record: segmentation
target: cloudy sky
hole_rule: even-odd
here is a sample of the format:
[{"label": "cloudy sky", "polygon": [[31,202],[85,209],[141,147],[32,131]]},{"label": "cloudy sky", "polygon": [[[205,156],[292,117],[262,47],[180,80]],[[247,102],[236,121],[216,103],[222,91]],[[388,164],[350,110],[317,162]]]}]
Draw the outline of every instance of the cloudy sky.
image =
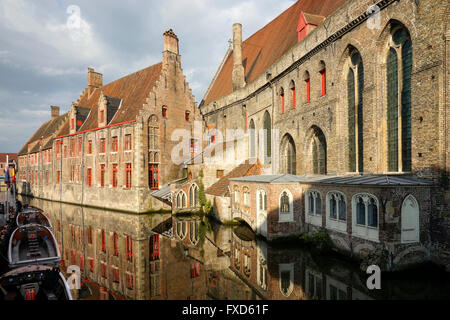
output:
[{"label": "cloudy sky", "polygon": [[0,152],[17,152],[39,126],[50,118],[50,105],[59,105],[62,113],[68,111],[72,101],[76,101],[87,84],[87,68],[92,67],[103,74],[104,84],[141,69],[160,61],[163,47],[162,33],[171,27],[180,39],[180,52],[182,56],[182,66],[198,103],[200,102],[226,51],[234,22],[242,23],[244,40],[295,2],[294,0],[250,0],[246,1],[230,0],[182,0],[150,1],[139,0],[121,1],[101,0],[91,1],[39,0],[0,0]]}]

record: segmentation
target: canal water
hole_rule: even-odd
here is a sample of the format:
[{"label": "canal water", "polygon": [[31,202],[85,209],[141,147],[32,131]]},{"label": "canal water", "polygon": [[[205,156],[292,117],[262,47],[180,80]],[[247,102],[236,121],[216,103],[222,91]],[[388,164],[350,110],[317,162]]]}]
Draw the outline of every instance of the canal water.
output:
[{"label": "canal water", "polygon": [[360,271],[357,264],[336,256],[322,254],[299,245],[271,245],[258,238],[246,227],[227,227],[197,216],[172,216],[168,214],[156,214],[140,215],[78,206],[36,199],[19,198],[22,202],[43,209],[51,221],[54,234],[59,243],[63,261],[62,266],[71,270],[78,267],[81,274],[80,290],[74,290],[74,296],[80,299],[141,299],[162,300],[166,299],[189,300],[207,299],[254,300],[259,299],[282,300],[310,300],[429,299],[450,299],[450,279],[448,274],[432,268],[392,274],[381,273],[381,290],[368,290],[366,283],[368,275]]}]

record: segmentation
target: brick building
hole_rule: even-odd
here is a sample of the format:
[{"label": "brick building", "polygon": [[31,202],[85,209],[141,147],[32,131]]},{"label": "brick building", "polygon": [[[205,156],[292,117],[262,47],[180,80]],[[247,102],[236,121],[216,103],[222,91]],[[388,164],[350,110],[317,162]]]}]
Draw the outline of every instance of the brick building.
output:
[{"label": "brick building", "polygon": [[[254,230],[270,238],[325,229],[338,247],[354,254],[364,256],[379,251],[391,258],[384,262],[388,270],[423,260],[435,260],[450,266],[450,239],[448,235],[450,196],[449,113],[449,5],[443,1],[384,0],[380,1],[318,1],[306,0],[297,2],[247,39],[242,42],[242,25],[233,24],[233,48],[229,48],[200,105],[207,135],[221,135],[222,140],[239,150],[239,161],[259,159],[263,165],[262,176],[230,178],[231,216],[245,220]],[[220,163],[208,166],[209,171],[219,170],[232,171]],[[220,144],[211,139],[211,147]]]},{"label": "brick building", "polygon": [[164,33],[164,49],[161,62],[104,85],[102,75],[91,68],[88,69],[88,86],[66,114],[59,115],[59,107],[51,107],[51,120],[43,124],[22,148],[19,153],[19,177],[22,181],[19,190],[22,194],[31,195],[45,199],[138,212],[143,212],[169,206],[153,197],[151,193],[172,181],[184,177],[183,165],[170,160],[172,149],[178,142],[171,139],[172,135],[176,129],[185,129],[188,135],[192,132],[194,122],[200,116],[182,69],[177,37],[171,29]]},{"label": "brick building", "polygon": [[[7,165],[7,158],[8,156],[9,165],[17,166],[17,153],[0,153],[0,175],[4,176],[4,171]],[[10,175],[12,174],[12,166],[9,167]]]}]

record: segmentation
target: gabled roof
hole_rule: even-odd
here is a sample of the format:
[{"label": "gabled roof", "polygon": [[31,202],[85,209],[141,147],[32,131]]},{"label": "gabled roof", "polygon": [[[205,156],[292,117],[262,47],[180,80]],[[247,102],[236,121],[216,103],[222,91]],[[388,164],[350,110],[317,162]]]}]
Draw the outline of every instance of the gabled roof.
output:
[{"label": "gabled roof", "polygon": [[[242,59],[244,67],[245,79],[247,84],[252,82],[263,73],[284,54],[297,43],[298,39],[297,28],[301,11],[309,14],[308,18],[317,23],[320,20],[317,16],[327,17],[338,9],[346,0],[299,0],[293,5],[261,29],[244,41],[242,45]],[[215,100],[232,93],[232,81],[233,55],[227,52],[228,57],[213,81],[203,100],[203,104],[208,104]]]},{"label": "gabled roof", "polygon": [[9,161],[16,160],[17,160],[17,156],[19,156],[15,153],[0,153],[0,163],[4,163],[6,162],[7,154],[9,157]]},{"label": "gabled roof", "polygon": [[37,143],[41,138],[44,140],[49,139],[42,148],[45,148],[51,147],[52,143],[51,138],[57,129],[62,125],[65,120],[68,126],[68,121],[66,121],[68,118],[68,113],[64,114],[59,116],[52,120],[50,120],[42,124],[39,128],[26,143],[22,147],[18,154],[21,155],[28,153],[28,144],[36,143],[29,152],[35,152],[39,151],[39,143]]},{"label": "gabled roof", "polygon": [[111,102],[113,109],[120,107],[120,110],[114,115],[109,124],[116,124],[132,120],[134,120],[145,102],[151,90],[160,76],[162,69],[162,62],[151,66],[114,81],[99,88],[95,88],[89,96],[89,90],[84,90],[83,94],[77,102],[77,106],[79,106],[91,109],[91,113],[83,126],[83,130],[88,130],[98,128],[98,103],[100,95],[102,91],[107,98],[109,108]]},{"label": "gabled roof", "polygon": [[255,164],[249,164],[248,160],[235,168],[226,175],[221,178],[207,189],[205,193],[218,196],[225,196],[229,195],[228,191],[229,183],[229,179],[234,178],[248,176],[260,175],[262,171],[262,166],[259,161]]},{"label": "gabled roof", "polygon": [[287,174],[280,174],[276,175],[264,175],[248,176],[229,179],[231,181],[261,183],[295,183],[322,184],[345,185],[356,185],[379,186],[429,186],[434,183],[431,181],[423,180],[415,178],[409,175],[379,175],[375,174],[353,175],[340,176],[322,175],[298,176]]}]

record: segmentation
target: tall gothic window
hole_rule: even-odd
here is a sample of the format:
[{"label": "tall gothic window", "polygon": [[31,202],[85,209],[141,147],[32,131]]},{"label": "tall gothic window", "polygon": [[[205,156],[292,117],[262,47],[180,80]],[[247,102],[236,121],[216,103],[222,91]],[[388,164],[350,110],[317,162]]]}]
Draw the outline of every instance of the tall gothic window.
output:
[{"label": "tall gothic window", "polygon": [[149,156],[148,162],[149,172],[148,181],[150,189],[159,189],[159,126],[157,116],[153,115],[148,118],[148,158]]},{"label": "tall gothic window", "polygon": [[327,163],[326,165],[327,157],[327,150],[326,141],[325,137],[323,133],[318,127],[313,127],[313,134],[311,142],[312,160],[312,170],[314,174],[326,174],[327,170]]},{"label": "tall gothic window", "polygon": [[[388,171],[411,171],[411,82],[412,60],[412,43],[408,32],[405,28],[393,29],[391,45],[387,58],[387,132],[388,140]],[[401,121],[398,120],[401,116]]]},{"label": "tall gothic window", "polygon": [[289,203],[289,197],[286,191],[284,191],[281,196],[280,203],[280,212],[283,213],[288,213],[290,212]]},{"label": "tall gothic window", "polygon": [[256,150],[256,130],[254,121],[253,118],[250,122],[250,127],[249,125],[250,131],[249,130],[250,138],[250,157],[251,159],[255,159],[257,157]]},{"label": "tall gothic window", "polygon": [[271,163],[271,137],[272,133],[271,126],[271,118],[270,113],[266,111],[264,115],[263,121],[264,131],[264,143],[265,151],[264,155],[266,160],[265,163]]},{"label": "tall gothic window", "polygon": [[363,172],[363,100],[364,78],[364,70],[362,60],[359,53],[356,52],[350,56],[350,66],[348,71],[347,80],[348,106],[348,133],[349,155],[349,172]]},{"label": "tall gothic window", "polygon": [[292,137],[288,134],[286,134],[283,138],[281,144],[281,169],[282,173],[291,174],[295,175],[296,173],[296,154],[295,145]]},{"label": "tall gothic window", "polygon": [[197,185],[193,183],[189,190],[189,206],[192,207],[197,207],[199,202],[198,199],[199,199],[198,196],[199,189]]}]

